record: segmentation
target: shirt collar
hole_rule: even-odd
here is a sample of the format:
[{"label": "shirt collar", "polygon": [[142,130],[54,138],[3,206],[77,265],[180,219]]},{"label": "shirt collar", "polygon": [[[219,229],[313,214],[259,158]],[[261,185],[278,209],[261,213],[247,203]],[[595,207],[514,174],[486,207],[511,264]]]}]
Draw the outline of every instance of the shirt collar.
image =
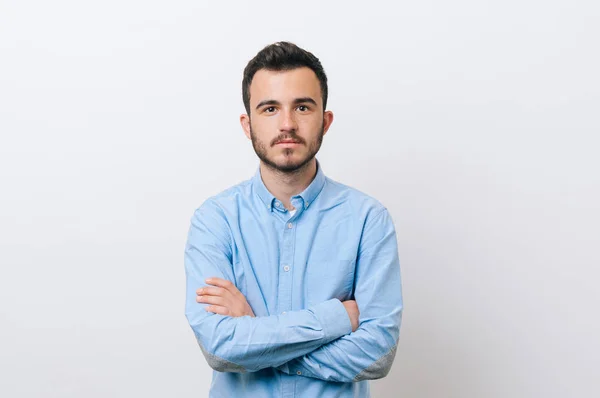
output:
[{"label": "shirt collar", "polygon": [[[293,197],[301,197],[304,202],[304,207],[307,208],[313,203],[323,188],[325,183],[326,178],[324,174],[321,166],[318,160],[316,160],[317,168],[316,174],[313,180],[305,190],[299,194]],[[258,195],[269,210],[273,210],[273,203],[276,199],[274,195],[267,189],[262,180],[260,169],[260,164],[252,180],[253,185]]]}]

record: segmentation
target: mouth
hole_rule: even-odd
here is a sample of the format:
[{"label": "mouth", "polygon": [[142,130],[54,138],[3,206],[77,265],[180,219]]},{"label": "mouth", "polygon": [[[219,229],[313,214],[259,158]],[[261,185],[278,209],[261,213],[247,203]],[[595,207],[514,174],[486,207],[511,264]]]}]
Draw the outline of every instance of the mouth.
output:
[{"label": "mouth", "polygon": [[298,141],[292,140],[283,140],[275,142],[275,145],[279,145],[289,147],[290,147],[302,144]]}]

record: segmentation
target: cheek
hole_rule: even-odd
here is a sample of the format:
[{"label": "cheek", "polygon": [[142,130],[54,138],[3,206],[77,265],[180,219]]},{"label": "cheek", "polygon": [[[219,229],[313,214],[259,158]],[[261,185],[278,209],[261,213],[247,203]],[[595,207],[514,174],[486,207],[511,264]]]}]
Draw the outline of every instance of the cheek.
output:
[{"label": "cheek", "polygon": [[322,125],[322,121],[321,119],[312,118],[308,118],[301,120],[298,124],[300,128],[300,129],[304,131],[304,133],[311,135],[316,135],[320,130]]},{"label": "cheek", "polygon": [[259,133],[261,136],[268,135],[274,131],[277,127],[277,122],[275,117],[264,118],[258,117],[252,120],[252,130]]}]

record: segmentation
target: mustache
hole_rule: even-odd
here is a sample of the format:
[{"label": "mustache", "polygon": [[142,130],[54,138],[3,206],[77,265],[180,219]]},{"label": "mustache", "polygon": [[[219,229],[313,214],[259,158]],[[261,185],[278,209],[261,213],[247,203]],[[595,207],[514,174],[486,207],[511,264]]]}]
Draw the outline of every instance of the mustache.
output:
[{"label": "mustache", "polygon": [[272,139],[271,146],[275,146],[277,142],[285,140],[292,140],[298,142],[302,144],[305,144],[304,140],[301,138],[293,134],[292,135],[286,134],[276,137],[273,141]]}]

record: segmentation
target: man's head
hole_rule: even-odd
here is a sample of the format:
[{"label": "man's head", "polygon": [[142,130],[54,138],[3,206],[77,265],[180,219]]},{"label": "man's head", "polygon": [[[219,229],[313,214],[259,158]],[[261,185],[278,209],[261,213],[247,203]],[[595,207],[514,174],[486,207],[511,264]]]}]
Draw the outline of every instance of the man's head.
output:
[{"label": "man's head", "polygon": [[287,173],[298,171],[312,161],[320,148],[323,137],[333,120],[333,113],[325,110],[327,98],[327,79],[321,63],[315,56],[291,43],[279,42],[264,48],[249,62],[244,71],[243,86],[243,99],[247,114],[241,115],[240,120],[247,137],[251,139],[255,151],[263,163],[269,167]]}]

